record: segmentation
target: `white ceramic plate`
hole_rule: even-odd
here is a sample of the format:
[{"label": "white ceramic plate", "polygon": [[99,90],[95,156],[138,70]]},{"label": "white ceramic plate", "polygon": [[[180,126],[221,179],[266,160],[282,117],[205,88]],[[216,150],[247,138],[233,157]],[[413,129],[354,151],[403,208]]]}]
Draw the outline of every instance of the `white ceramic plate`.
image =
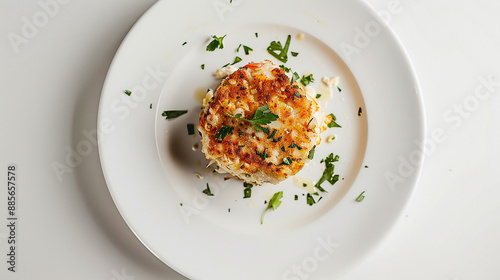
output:
[{"label": "white ceramic plate", "polygon": [[[414,190],[422,159],[418,144],[424,137],[423,109],[417,83],[410,63],[395,36],[364,2],[335,0],[326,2],[280,1],[214,1],[160,1],[143,16],[126,37],[113,61],[103,89],[99,111],[99,148],[104,174],[114,200],[124,219],[142,242],[162,261],[185,276],[196,279],[332,279],[354,265],[380,242],[400,215]],[[322,200],[313,206],[306,205],[305,191],[290,179],[278,185],[254,186],[251,199],[244,199],[242,182],[233,179],[225,181],[222,176],[204,168],[206,161],[199,149],[192,149],[200,140],[198,134],[188,136],[186,124],[197,124],[201,97],[207,88],[213,88],[219,83],[212,72],[238,56],[244,60],[235,66],[243,66],[246,62],[270,59],[280,64],[267,53],[266,48],[271,41],[285,41],[288,34],[293,37],[289,49],[300,54],[296,57],[289,56],[288,66],[300,74],[313,73],[316,80],[313,87],[320,88],[322,76],[339,76],[341,92],[333,88],[333,97],[325,110],[336,115],[341,128],[330,128],[323,135],[323,139],[334,134],[337,140],[319,145],[314,160],[297,176],[315,181],[321,176],[324,166],[319,160],[331,153],[341,156],[335,170],[342,179],[333,186],[323,183],[329,193],[321,193]],[[260,217],[273,193],[284,190],[283,203],[278,209],[267,213],[264,224],[260,225]],[[212,52],[204,51],[211,35],[226,35],[223,48]],[[165,120],[161,115],[163,110],[187,109],[189,113],[174,120]],[[240,43],[254,49],[249,55],[235,51]],[[208,182],[215,196],[209,197],[202,193]],[[366,198],[361,202],[354,201],[363,190]],[[296,39],[298,33],[304,33],[304,40]],[[129,96],[122,92],[127,89],[133,93]],[[203,175],[201,180],[195,173]]]}]

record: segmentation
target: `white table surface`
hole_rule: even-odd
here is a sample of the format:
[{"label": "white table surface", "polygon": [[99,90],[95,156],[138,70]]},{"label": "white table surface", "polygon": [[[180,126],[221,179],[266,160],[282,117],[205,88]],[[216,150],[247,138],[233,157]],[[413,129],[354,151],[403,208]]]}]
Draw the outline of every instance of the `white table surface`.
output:
[{"label": "white table surface", "polygon": [[[96,145],[80,162],[59,180],[52,168],[53,162],[64,162],[66,155],[96,127],[97,111],[102,84],[115,51],[132,25],[155,1],[111,0],[59,0],[46,21],[40,14],[43,8],[38,0],[0,0],[0,77],[1,93],[0,112],[1,136],[0,155],[1,181],[7,182],[7,165],[14,163],[17,167],[18,186],[17,273],[7,272],[8,227],[0,226],[0,279],[138,279],[185,279],[157,259],[143,246],[126,225],[113,204],[102,175]],[[395,279],[430,280],[500,279],[500,175],[500,60],[500,0],[400,0],[401,11],[391,16],[390,24],[401,40],[414,64],[420,82],[426,110],[427,137],[431,141],[415,195],[403,216],[379,248],[366,258],[362,264],[344,276],[341,280]],[[34,15],[39,15],[42,27],[24,31],[29,36],[12,44],[13,33],[21,35],[26,21],[32,21]],[[378,11],[387,11],[394,0],[367,0]],[[6,182],[0,193],[0,219],[6,222]],[[431,137],[435,131],[441,132],[445,140],[438,143]],[[480,96],[474,95],[478,87]]]}]

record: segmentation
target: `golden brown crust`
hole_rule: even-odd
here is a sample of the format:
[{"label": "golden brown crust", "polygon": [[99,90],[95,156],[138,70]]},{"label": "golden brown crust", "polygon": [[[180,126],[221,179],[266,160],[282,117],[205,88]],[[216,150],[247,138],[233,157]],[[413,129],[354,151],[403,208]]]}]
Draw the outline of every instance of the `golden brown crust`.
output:
[{"label": "golden brown crust", "polygon": [[[261,184],[265,182],[277,183],[299,172],[308,160],[308,153],[318,141],[320,130],[310,124],[319,108],[315,101],[306,96],[303,88],[295,82],[291,84],[283,69],[275,67],[271,62],[266,61],[259,64],[251,64],[236,71],[223,80],[214,93],[213,97],[200,114],[200,124],[199,129],[202,134],[203,151],[208,159],[215,161],[223,170],[251,183]],[[243,118],[252,119],[258,108],[267,105],[271,112],[279,116],[278,120],[268,125],[264,125],[263,131],[257,131],[251,123],[231,117],[241,113]],[[221,139],[220,129],[230,129],[231,133]]]}]

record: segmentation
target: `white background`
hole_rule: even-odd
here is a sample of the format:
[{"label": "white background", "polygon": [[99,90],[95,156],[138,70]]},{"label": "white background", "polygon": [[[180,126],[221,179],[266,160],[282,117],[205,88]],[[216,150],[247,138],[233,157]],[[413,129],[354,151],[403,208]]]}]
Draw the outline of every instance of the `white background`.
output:
[{"label": "white background", "polygon": [[[32,22],[35,14],[43,10],[37,0],[0,0],[0,122],[1,126],[0,167],[5,169],[11,163],[17,164],[19,181],[18,204],[18,273],[9,273],[5,262],[7,249],[7,227],[0,226],[0,279],[185,279],[158,260],[142,245],[125,224],[111,200],[101,171],[96,145],[71,172],[62,175],[62,181],[58,180],[51,166],[54,162],[64,162],[69,150],[76,147],[96,125],[98,104],[103,81],[114,54],[125,35],[135,22],[155,1],[109,0],[61,0],[57,10],[42,27],[30,31],[30,37],[17,45],[10,43],[9,34],[21,35],[25,19]],[[434,145],[429,144],[423,170],[414,197],[402,218],[381,246],[360,265],[345,276],[342,280],[395,279],[457,280],[474,279],[500,279],[500,175],[500,94],[500,84],[492,86],[490,95],[481,100],[474,96],[475,89],[481,85],[480,77],[487,79],[492,75],[495,81],[500,81],[500,2],[493,0],[400,0],[401,11],[390,18],[390,24],[401,40],[415,66],[424,99],[428,137]],[[378,12],[388,10],[391,0],[367,0]],[[5,222],[6,190],[3,186],[0,195],[0,219]],[[440,144],[431,140],[434,130],[443,130],[446,140]],[[6,171],[1,171],[0,181],[7,182]]]}]

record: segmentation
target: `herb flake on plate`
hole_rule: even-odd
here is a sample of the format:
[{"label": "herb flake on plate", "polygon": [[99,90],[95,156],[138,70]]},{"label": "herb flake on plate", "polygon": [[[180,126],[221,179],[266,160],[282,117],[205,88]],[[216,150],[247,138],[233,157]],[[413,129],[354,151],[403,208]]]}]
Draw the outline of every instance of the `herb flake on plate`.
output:
[{"label": "herb flake on plate", "polygon": [[223,39],[227,36],[225,35],[221,37],[218,37],[214,35],[212,36],[213,40],[207,45],[206,50],[207,51],[213,51],[218,48],[221,49],[223,49]]},{"label": "herb flake on plate", "polygon": [[261,224],[263,224],[264,218],[265,215],[268,210],[272,208],[274,212],[282,203],[280,200],[283,196],[283,191],[278,191],[280,192],[275,193],[269,202],[268,206],[265,210],[261,217]]},{"label": "herb flake on plate", "polygon": [[164,111],[162,114],[162,116],[166,118],[167,120],[169,119],[173,119],[185,114],[189,111],[185,110],[170,110],[168,111]]},{"label": "herb flake on plate", "polygon": [[285,64],[288,60],[288,56],[287,55],[290,44],[291,39],[291,35],[287,35],[287,40],[284,46],[278,41],[272,41],[268,47],[267,50],[269,54],[270,54],[277,59]]}]

